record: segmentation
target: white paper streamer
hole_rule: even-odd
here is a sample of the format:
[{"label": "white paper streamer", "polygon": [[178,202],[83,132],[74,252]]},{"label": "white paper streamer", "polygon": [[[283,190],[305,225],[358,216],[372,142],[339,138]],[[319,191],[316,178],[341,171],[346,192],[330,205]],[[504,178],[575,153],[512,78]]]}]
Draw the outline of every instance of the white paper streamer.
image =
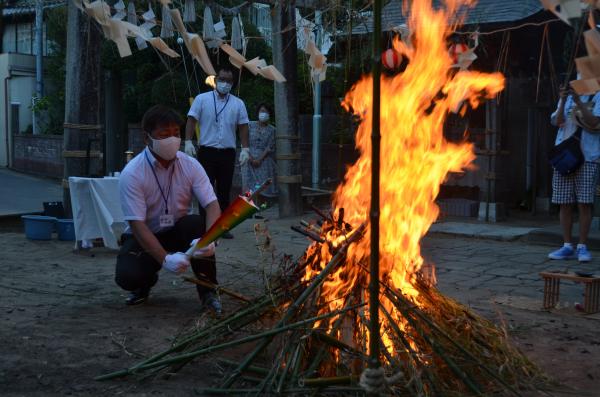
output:
[{"label": "white paper streamer", "polygon": [[241,29],[238,16],[235,16],[232,20],[231,46],[237,50],[242,50],[243,46],[242,44],[242,40]]},{"label": "white paper streamer", "polygon": [[185,3],[184,8],[183,21],[186,22],[195,22],[196,20],[195,0],[186,0]]},{"label": "white paper streamer", "polygon": [[116,11],[116,13],[110,18],[117,20],[122,20],[127,15],[125,11],[125,5],[123,2],[123,0],[119,0],[113,7]]},{"label": "white paper streamer", "polygon": [[128,22],[137,26],[138,21],[135,8],[135,4],[133,0],[131,0],[128,5],[127,10],[127,20]]},{"label": "white paper streamer", "polygon": [[173,30],[173,26],[171,16],[171,14],[168,6],[164,5],[163,4],[162,11],[162,23],[160,37],[165,38],[169,38],[174,36]]},{"label": "white paper streamer", "polygon": [[147,45],[146,40],[141,37],[137,36],[135,39],[136,44],[138,48],[138,50],[142,50],[147,48]]},{"label": "white paper streamer", "polygon": [[211,9],[207,6],[204,10],[203,32],[202,36],[205,41],[212,39],[215,37],[214,23],[213,20]]}]

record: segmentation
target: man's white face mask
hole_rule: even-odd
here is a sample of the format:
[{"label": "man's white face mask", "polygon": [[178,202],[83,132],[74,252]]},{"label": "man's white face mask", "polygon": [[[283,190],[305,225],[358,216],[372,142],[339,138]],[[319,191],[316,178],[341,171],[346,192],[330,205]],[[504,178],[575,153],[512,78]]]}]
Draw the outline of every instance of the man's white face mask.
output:
[{"label": "man's white face mask", "polygon": [[217,81],[216,86],[217,91],[221,94],[224,95],[228,94],[230,91],[232,87],[232,84],[222,81]]},{"label": "man's white face mask", "polygon": [[154,139],[149,134],[150,141],[149,148],[155,153],[163,159],[169,161],[174,159],[180,147],[181,142],[181,138],[172,136],[167,138],[161,139]]}]

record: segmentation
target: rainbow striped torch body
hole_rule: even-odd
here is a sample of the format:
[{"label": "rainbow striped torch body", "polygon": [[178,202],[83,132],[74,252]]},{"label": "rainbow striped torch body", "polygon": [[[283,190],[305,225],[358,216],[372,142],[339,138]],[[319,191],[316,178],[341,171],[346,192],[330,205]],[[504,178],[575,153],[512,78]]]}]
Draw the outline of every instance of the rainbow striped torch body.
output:
[{"label": "rainbow striped torch body", "polygon": [[272,182],[270,178],[254,191],[247,192],[245,195],[238,196],[222,214],[196,244],[189,249],[186,253],[187,256],[191,256],[195,250],[205,247],[219,238],[226,232],[231,230],[258,211],[259,209],[254,203],[252,199]]}]

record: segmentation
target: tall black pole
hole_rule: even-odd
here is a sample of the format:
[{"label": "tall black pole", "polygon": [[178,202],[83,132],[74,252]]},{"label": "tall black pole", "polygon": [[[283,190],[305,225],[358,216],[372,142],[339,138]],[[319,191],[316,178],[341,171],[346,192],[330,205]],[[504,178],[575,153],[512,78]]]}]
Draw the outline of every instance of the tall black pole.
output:
[{"label": "tall black pole", "polygon": [[[381,0],[375,0],[373,16],[373,49],[372,53],[373,73],[373,95],[372,118],[372,132],[371,136],[372,152],[371,191],[370,226],[371,227],[370,242],[371,251],[370,258],[369,311],[370,309],[369,368],[376,369],[380,367],[379,357],[380,353],[379,312],[379,228],[380,206],[380,193],[379,189],[380,179],[380,88],[381,66]],[[369,395],[377,396],[380,394],[376,392]]]}]

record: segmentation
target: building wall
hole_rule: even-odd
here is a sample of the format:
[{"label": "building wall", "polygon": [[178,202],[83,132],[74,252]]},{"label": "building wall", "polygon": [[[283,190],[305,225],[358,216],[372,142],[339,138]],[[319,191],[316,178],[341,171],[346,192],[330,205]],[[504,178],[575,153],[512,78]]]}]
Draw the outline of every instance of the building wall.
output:
[{"label": "building wall", "polygon": [[18,122],[19,128],[19,133],[24,131],[28,126],[32,124],[32,113],[30,109],[31,99],[35,89],[35,57],[30,55],[16,54],[0,54],[0,163],[0,167],[6,167],[12,165],[11,157],[12,137],[11,127],[13,122],[11,107],[11,103],[20,104],[19,109],[19,118]]},{"label": "building wall", "polygon": [[63,135],[44,135],[18,134],[13,136],[14,143],[13,164],[12,168],[21,172],[55,178],[62,178],[63,174],[63,159],[62,155],[63,149]]}]

